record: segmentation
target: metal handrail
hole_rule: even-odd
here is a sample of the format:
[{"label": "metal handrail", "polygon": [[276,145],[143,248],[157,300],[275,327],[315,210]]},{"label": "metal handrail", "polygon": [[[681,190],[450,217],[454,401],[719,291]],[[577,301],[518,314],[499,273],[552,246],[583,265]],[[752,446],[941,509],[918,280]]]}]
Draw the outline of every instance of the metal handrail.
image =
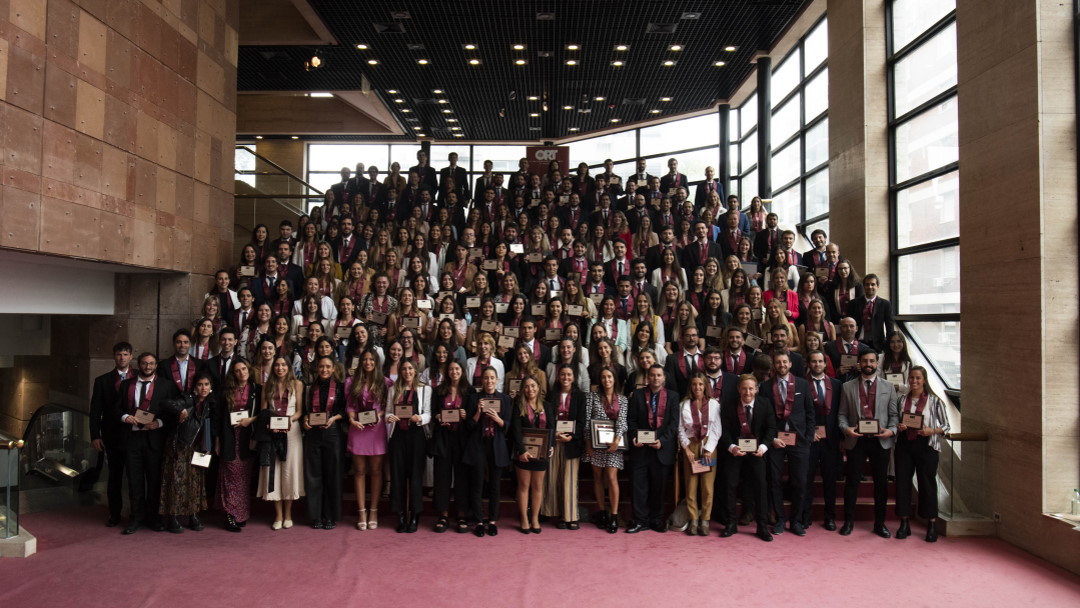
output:
[{"label": "metal handrail", "polygon": [[20,440],[12,440],[0,442],[0,449],[5,450],[21,449],[25,445],[23,440],[19,439]]},{"label": "metal handrail", "polygon": [[970,433],[958,432],[956,433],[947,433],[943,436],[950,441],[961,441],[984,442],[989,441],[989,433],[983,433],[974,432]]},{"label": "metal handrail", "polygon": [[293,174],[279,165],[268,159],[246,146],[242,145],[236,145],[235,148],[247,151],[258,159],[275,168],[283,174],[288,176],[299,182],[311,190],[315,191],[320,195],[324,195],[324,192],[316,188],[304,180]]}]

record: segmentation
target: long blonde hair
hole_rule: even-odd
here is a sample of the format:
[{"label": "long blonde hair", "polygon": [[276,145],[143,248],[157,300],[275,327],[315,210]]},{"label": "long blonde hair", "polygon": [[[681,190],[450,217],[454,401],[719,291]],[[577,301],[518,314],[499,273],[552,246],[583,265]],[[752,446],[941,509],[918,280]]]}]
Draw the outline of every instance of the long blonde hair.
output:
[{"label": "long blonde hair", "polygon": [[[419,374],[416,370],[416,365],[412,360],[403,358],[398,364],[398,377],[393,385],[392,396],[393,402],[396,403],[400,400],[406,391],[417,391],[420,385],[419,380]],[[406,365],[412,366],[414,371],[413,379],[410,385],[406,386],[402,369]]]},{"label": "long blonde hair", "polygon": [[[291,372],[291,366],[285,356],[276,353],[270,364],[270,373],[264,385],[262,399],[264,407],[273,407],[273,401],[279,391],[279,387],[284,386],[287,398],[294,397],[296,386],[295,378]],[[273,372],[273,368],[278,360],[285,362],[287,369],[285,376],[279,380]]]},{"label": "long blonde hair", "polygon": [[521,388],[517,396],[519,415],[527,417],[532,413],[527,403],[524,390],[525,384],[530,381],[537,384],[537,389],[536,404],[539,409],[535,411],[543,411],[544,405],[540,392],[540,385],[538,380],[534,377],[530,375],[522,380]]}]

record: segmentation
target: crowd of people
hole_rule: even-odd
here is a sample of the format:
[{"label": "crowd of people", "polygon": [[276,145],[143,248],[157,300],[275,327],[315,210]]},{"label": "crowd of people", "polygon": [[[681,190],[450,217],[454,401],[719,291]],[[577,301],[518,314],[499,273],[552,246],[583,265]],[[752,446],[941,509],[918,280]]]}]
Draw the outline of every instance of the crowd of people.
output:
[{"label": "crowd of people", "polygon": [[[762,541],[787,531],[802,537],[813,524],[813,482],[822,478],[824,530],[837,530],[836,484],[846,477],[840,535],[853,532],[859,484],[868,461],[874,483],[874,533],[886,538],[887,479],[895,474],[897,539],[910,535],[913,477],[919,478],[918,514],[928,520],[926,541],[936,540],[938,454],[949,423],[943,403],[928,387],[926,369],[913,365],[875,274],[860,275],[821,229],[810,233],[811,250],[795,251],[796,238],[756,196],[745,206],[714,177],[712,167],[693,189],[673,157],[659,177],[639,158],[634,176],[615,176],[610,159],[597,176],[582,162],[570,177],[555,162],[537,175],[522,158],[520,170],[504,177],[488,161],[472,187],[455,154],[436,172],[422,150],[405,176],[398,166],[344,168],[322,204],[294,222],[282,219],[275,239],[266,225],[257,225],[233,268],[219,270],[192,326],[175,331],[172,354],[162,359],[121,342],[114,347],[115,369],[96,379],[91,407],[93,444],[108,457],[108,526],[120,525],[125,473],[131,514],[125,535],[145,527],[173,532],[204,529],[200,517],[213,503],[230,531],[240,532],[250,519],[252,497],[274,503],[273,530],[292,528],[294,500],[304,498],[308,526],[331,530],[343,517],[343,482],[351,472],[357,501],[356,529],[376,530],[385,486],[398,533],[415,532],[426,512],[435,531],[497,535],[502,478],[513,468],[520,533],[539,534],[545,521],[569,531],[587,521],[610,533],[669,530],[671,476],[681,475],[687,534],[706,536],[714,519],[726,538],[753,521]],[[579,475],[583,467],[591,472],[594,513],[580,508]],[[628,488],[631,512],[619,513]]]}]

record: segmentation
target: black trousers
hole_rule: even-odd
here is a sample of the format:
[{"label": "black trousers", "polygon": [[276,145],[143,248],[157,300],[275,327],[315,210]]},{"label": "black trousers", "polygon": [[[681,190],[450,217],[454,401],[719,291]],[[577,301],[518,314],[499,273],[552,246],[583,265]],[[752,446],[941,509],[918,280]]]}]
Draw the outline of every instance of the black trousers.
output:
[{"label": "black trousers", "polygon": [[870,437],[860,437],[854,447],[847,451],[847,464],[844,495],[844,515],[846,521],[854,521],[858,495],[859,481],[865,463],[868,459],[871,465],[874,488],[874,515],[875,525],[884,524],[886,514],[888,493],[887,478],[889,462],[889,450],[882,447],[878,438]]},{"label": "black trousers", "polygon": [[740,478],[744,483],[744,495],[748,493],[753,497],[757,522],[759,526],[765,526],[767,522],[767,512],[768,502],[766,476],[766,462],[764,457],[758,457],[749,454],[741,457],[731,456],[727,459],[725,469],[725,479],[726,483],[725,494],[728,518],[726,525],[734,526],[737,522],[736,499]]},{"label": "black trousers", "polygon": [[662,464],[655,455],[643,451],[656,451],[651,448],[637,448],[632,459],[632,500],[635,523],[648,526],[657,526],[665,523],[665,517],[663,511],[664,494],[667,481],[673,466]]},{"label": "black trousers", "polygon": [[460,444],[455,440],[447,442],[448,455],[434,458],[434,506],[437,513],[449,512],[450,499],[453,494],[458,519],[468,519],[469,485],[466,479],[469,475],[468,468],[462,461],[462,450]]},{"label": "black trousers", "polygon": [[735,458],[721,447],[717,451],[717,466],[715,466],[713,511],[711,515],[712,519],[722,524],[726,524],[729,520],[728,507],[726,497],[728,460]]},{"label": "black trousers", "polygon": [[920,436],[913,440],[907,440],[901,432],[896,445],[894,457],[896,477],[896,514],[900,517],[910,517],[912,497],[912,476],[917,476],[919,489],[918,508],[919,516],[929,519],[938,517],[937,477],[939,453],[929,445],[929,438]]},{"label": "black trousers", "polygon": [[426,440],[423,427],[411,423],[407,429],[399,428],[395,429],[388,446],[391,488],[390,493],[392,512],[401,515],[409,512],[417,516],[422,510],[422,479],[426,462]]},{"label": "black trousers", "polygon": [[840,465],[840,454],[838,445],[829,443],[823,440],[810,444],[806,481],[806,489],[800,519],[804,525],[812,521],[813,483],[816,474],[820,469],[823,485],[824,511],[824,518],[828,520],[835,520],[836,492],[836,485],[838,469]]},{"label": "black trousers", "polygon": [[162,460],[161,437],[154,434],[160,434],[161,430],[151,431],[134,431],[129,431],[124,453],[128,477],[129,497],[132,521],[137,522],[149,523],[151,517],[158,515],[160,500]]},{"label": "black trousers", "polygon": [[468,484],[468,516],[470,523],[479,523],[483,514],[484,485],[485,475],[488,479],[487,491],[488,507],[487,520],[494,521],[498,520],[501,495],[501,480],[504,468],[495,465],[494,454],[490,439],[484,439],[484,459],[480,462],[466,467]]},{"label": "black trousers", "polygon": [[303,439],[304,453],[304,476],[306,499],[309,518],[313,521],[338,521],[341,517],[343,468],[341,454],[341,435],[337,423],[327,428],[314,428],[306,432]]},{"label": "black trousers", "polygon": [[108,469],[107,488],[107,496],[110,518],[120,519],[123,505],[123,477],[126,465],[126,449],[116,438],[105,442],[104,454]]},{"label": "black trousers", "polygon": [[777,521],[781,523],[785,521],[783,494],[783,470],[784,460],[788,461],[788,480],[791,490],[791,519],[798,522],[807,490],[806,477],[809,461],[809,449],[807,445],[803,444],[781,448],[770,448],[765,455],[767,463],[767,480],[769,488],[769,508],[777,515]]}]

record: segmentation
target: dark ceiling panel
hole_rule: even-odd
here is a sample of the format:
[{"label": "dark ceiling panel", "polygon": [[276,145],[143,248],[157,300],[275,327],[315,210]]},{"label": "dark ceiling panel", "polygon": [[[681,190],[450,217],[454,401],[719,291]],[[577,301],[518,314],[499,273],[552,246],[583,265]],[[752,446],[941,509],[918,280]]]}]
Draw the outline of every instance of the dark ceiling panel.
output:
[{"label": "dark ceiling panel", "polygon": [[[612,118],[621,124],[703,109],[731,95],[752,70],[750,59],[756,50],[769,48],[808,0],[693,0],[683,1],[519,0],[422,2],[413,0],[310,0],[340,43],[339,47],[240,47],[238,90],[359,90],[362,75],[410,133],[418,118],[425,134],[443,136],[455,125],[468,140],[529,140],[565,137],[572,126],[583,132],[612,126]],[[306,72],[303,65],[318,50],[323,66]],[[646,33],[650,25],[673,27],[675,33]],[[537,12],[554,12],[554,20],[537,20]],[[447,104],[416,103],[434,98],[446,98]],[[623,99],[645,99],[643,104],[623,104]],[[397,11],[408,11],[409,19],[394,19]],[[684,51],[670,51],[672,44],[684,44]],[[613,50],[618,43],[630,46],[625,52]],[[700,13],[697,19],[682,19],[685,13]],[[723,68],[712,65],[718,59],[727,62]],[[723,50],[728,44],[738,48],[733,53]],[[513,50],[513,44],[525,44],[525,50]],[[370,45],[366,51],[355,48],[360,43]],[[580,44],[580,50],[567,50],[570,44]],[[612,61],[624,61],[623,67],[612,67]],[[662,64],[669,59],[677,63],[667,68]],[[542,111],[542,100],[547,99],[548,111]],[[463,48],[476,43],[475,51]]]}]

